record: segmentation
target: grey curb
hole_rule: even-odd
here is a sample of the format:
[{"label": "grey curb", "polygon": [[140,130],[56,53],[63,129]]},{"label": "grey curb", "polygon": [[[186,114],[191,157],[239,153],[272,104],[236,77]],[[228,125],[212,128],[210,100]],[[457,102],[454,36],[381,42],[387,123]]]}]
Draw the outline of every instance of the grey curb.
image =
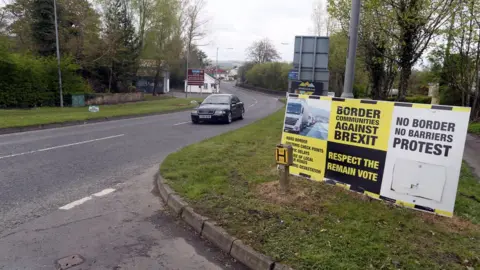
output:
[{"label": "grey curb", "polygon": [[157,173],[155,181],[161,197],[170,209],[172,211],[178,216],[179,216],[196,231],[219,248],[253,270],[293,270],[292,268],[275,262],[269,257],[257,252],[250,247],[244,244],[238,239],[228,234],[225,230],[220,227],[216,226],[214,221],[210,221],[207,217],[202,216],[195,212],[193,208],[191,207],[165,183],[165,180]]},{"label": "grey curb", "polygon": [[175,192],[165,183],[160,183],[160,181],[157,182],[158,190],[162,199],[166,202],[168,202],[169,195],[171,194],[175,194]]},{"label": "grey curb", "polygon": [[274,261],[270,258],[262,254],[257,252],[248,246],[244,245],[240,240],[233,241],[233,244],[230,253],[230,255],[247,266],[253,269],[271,270],[274,269]]},{"label": "grey curb", "polygon": [[206,221],[203,228],[202,232],[202,236],[214,244],[225,252],[229,254],[231,250],[233,242],[237,239],[228,234],[225,230],[219,227],[214,225],[214,223],[207,221]]},{"label": "grey curb", "polygon": [[193,208],[186,206],[183,210],[181,216],[184,221],[192,227],[200,234],[202,233],[204,225],[204,222],[208,220],[208,218],[202,216],[194,212]]},{"label": "grey curb", "polygon": [[178,215],[181,215],[184,208],[188,206],[186,202],[178,195],[174,193],[171,193],[168,198],[167,205],[172,211]]}]

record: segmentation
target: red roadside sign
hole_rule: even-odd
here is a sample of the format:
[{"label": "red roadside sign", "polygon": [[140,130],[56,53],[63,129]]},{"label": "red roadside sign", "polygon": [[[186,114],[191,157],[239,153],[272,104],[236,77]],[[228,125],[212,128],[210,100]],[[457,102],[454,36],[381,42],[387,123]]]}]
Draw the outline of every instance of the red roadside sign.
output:
[{"label": "red roadside sign", "polygon": [[188,75],[187,77],[188,85],[192,85],[203,86],[204,84],[204,75],[205,73],[203,69],[188,69]]}]

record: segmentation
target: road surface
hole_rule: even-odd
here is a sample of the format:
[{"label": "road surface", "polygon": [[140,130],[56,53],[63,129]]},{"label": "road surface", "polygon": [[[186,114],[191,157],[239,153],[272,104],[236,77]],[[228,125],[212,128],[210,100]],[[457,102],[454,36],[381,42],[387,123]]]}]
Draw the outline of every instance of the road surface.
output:
[{"label": "road surface", "polygon": [[153,176],[162,160],[170,153],[196,142],[244,126],[268,115],[282,107],[277,98],[235,88],[232,84],[222,83],[222,92],[237,94],[246,105],[247,110],[245,119],[228,125],[192,125],[189,120],[189,112],[183,112],[154,116],[0,136],[0,232],[0,269],[53,269],[56,260],[69,256],[80,255],[85,261],[72,269],[241,269],[244,268],[202,240],[176,220],[165,213],[163,204],[152,192]]}]

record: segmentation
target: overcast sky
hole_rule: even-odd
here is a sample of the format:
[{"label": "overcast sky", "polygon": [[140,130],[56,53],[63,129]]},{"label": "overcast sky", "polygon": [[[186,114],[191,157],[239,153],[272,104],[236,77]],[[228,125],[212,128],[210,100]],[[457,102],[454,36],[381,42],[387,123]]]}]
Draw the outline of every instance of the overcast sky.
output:
[{"label": "overcast sky", "polygon": [[[312,9],[314,0],[297,0],[293,1],[285,0],[205,0],[207,3],[204,9],[206,17],[210,19],[208,26],[208,36],[204,42],[210,44],[202,48],[207,54],[211,60],[215,61],[216,57],[216,48],[219,47],[219,60],[237,60],[244,61],[246,58],[245,50],[255,41],[266,37],[271,40],[279,52],[283,61],[293,61],[293,44],[295,35],[310,35],[313,28],[313,24],[311,19]],[[288,45],[282,45],[282,43],[288,43]],[[227,50],[227,48],[233,48],[233,50]]]}]

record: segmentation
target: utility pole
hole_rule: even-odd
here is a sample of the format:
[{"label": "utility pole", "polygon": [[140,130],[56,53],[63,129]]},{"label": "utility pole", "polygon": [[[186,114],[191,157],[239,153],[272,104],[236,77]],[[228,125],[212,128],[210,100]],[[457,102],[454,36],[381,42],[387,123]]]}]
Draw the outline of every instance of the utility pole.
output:
[{"label": "utility pole", "polygon": [[60,107],[64,107],[63,98],[62,80],[61,65],[61,59],[59,47],[59,37],[58,28],[57,9],[56,0],[53,1],[54,5],[54,15],[55,23],[56,43],[56,47],[57,59],[59,82],[60,105]]},{"label": "utility pole", "polygon": [[356,53],[358,41],[358,29],[360,17],[361,0],[352,0],[352,5],[350,17],[349,42],[347,61],[345,74],[344,87],[342,97],[347,98],[353,98],[353,87],[355,67]]},{"label": "utility pole", "polygon": [[187,45],[187,49],[186,62],[185,79],[185,98],[189,97],[188,96],[188,86],[189,88],[188,81],[188,73],[189,63],[190,47],[191,46]]},{"label": "utility pole", "polygon": [[219,79],[218,78],[218,61],[219,47],[217,47],[216,57],[216,61],[215,76],[215,80]]}]

